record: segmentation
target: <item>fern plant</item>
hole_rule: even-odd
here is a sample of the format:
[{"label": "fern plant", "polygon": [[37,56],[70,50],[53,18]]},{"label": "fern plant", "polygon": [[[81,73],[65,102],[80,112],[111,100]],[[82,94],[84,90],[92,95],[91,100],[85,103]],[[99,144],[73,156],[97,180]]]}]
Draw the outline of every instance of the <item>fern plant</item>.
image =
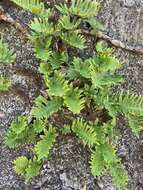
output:
[{"label": "fern plant", "polygon": [[[99,3],[95,0],[72,0],[70,4],[64,3],[48,9],[45,8],[43,3],[39,0],[11,0],[19,6],[35,14],[35,18],[29,23],[30,32],[28,37],[32,44],[34,52],[40,63],[39,70],[42,75],[45,82],[45,96],[39,95],[36,99],[32,108],[30,116],[30,123],[25,116],[20,116],[15,120],[12,123],[6,134],[5,142],[11,149],[22,144],[29,143],[36,144],[32,150],[32,155],[30,159],[25,156],[21,156],[14,161],[14,168],[17,173],[25,178],[27,183],[33,177],[38,174],[42,164],[45,160],[50,158],[50,154],[57,137],[61,132],[65,135],[70,133],[76,135],[85,146],[90,148],[91,152],[91,159],[89,160],[91,172],[95,178],[103,175],[106,169],[110,173],[113,182],[119,189],[123,190],[127,189],[128,176],[121,159],[117,157],[115,143],[117,142],[118,136],[116,125],[116,118],[119,113],[126,117],[134,134],[138,136],[142,129],[143,119],[143,97],[127,92],[113,92],[112,87],[123,82],[122,76],[116,74],[117,69],[121,68],[121,63],[113,54],[113,48],[104,48],[104,43],[100,42],[94,45],[92,51],[88,57],[82,56],[89,47],[89,41],[92,45],[92,40],[82,32],[83,27],[88,23],[90,25],[90,29],[95,31],[102,28],[100,24],[94,18],[97,14],[99,7]],[[59,114],[62,110],[63,114],[66,111],[74,117],[73,122],[67,120],[66,122],[61,124],[61,128],[54,128],[54,124],[51,120],[55,113]],[[89,110],[94,117],[88,117],[87,110]],[[40,137],[40,141],[36,142]]]},{"label": "fern plant", "polygon": [[[16,55],[13,50],[14,49],[9,49],[8,46],[9,45],[2,40],[4,39],[0,39],[0,64],[6,65],[10,65],[11,64],[15,61]],[[11,82],[7,79],[4,76],[0,75],[0,92],[4,92],[9,90],[11,86]]]}]

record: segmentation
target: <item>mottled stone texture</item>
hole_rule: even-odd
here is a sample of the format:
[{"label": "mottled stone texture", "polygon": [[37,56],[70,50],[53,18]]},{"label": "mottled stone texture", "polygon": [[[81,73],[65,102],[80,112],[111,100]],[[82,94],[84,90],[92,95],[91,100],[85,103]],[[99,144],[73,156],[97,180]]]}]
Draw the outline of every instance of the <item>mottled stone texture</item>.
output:
[{"label": "mottled stone texture", "polygon": [[[96,187],[94,180],[90,173],[88,162],[89,155],[87,150],[82,147],[75,138],[60,137],[54,148],[53,153],[52,160],[44,164],[40,175],[28,186],[24,184],[23,180],[14,173],[12,167],[12,160],[22,154],[31,156],[29,152],[25,149],[15,150],[10,150],[3,146],[3,137],[6,129],[11,120],[17,115],[22,114],[28,114],[34,99],[43,87],[40,76],[37,69],[38,62],[35,59],[32,52],[31,45],[22,38],[22,35],[9,25],[4,23],[0,23],[0,32],[12,48],[13,46],[17,53],[17,59],[15,65],[11,68],[6,68],[0,65],[0,73],[4,73],[13,83],[13,88],[9,93],[0,93],[0,189],[5,189],[5,187],[9,187],[11,189],[23,189],[62,190],[80,190],[86,183],[87,187],[87,190],[97,190],[101,188]],[[101,0],[101,11],[98,18],[104,23],[107,29],[106,33],[114,39],[118,39],[127,44],[134,47],[143,47],[143,0]],[[138,140],[132,136],[130,130],[125,127],[125,122],[119,122],[119,127],[123,134],[123,138],[120,140],[118,145],[119,149],[118,153],[123,159],[123,161],[129,172],[129,190],[143,190],[143,136]],[[130,90],[134,92],[143,94],[143,56],[136,55],[116,48],[116,53],[123,63],[123,67],[119,72],[125,76],[125,83],[117,88],[119,89]],[[5,6],[6,1],[2,1],[3,5],[6,11],[10,13],[13,18],[21,22],[26,23],[32,16],[12,6]],[[101,178],[99,183],[103,190],[116,190],[107,174],[102,178]]]}]

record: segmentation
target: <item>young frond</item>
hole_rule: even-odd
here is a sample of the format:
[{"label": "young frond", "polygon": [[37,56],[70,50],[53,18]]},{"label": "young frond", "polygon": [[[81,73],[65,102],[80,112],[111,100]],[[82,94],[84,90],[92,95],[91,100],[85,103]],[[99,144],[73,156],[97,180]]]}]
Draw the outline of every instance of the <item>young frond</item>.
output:
[{"label": "young frond", "polygon": [[44,3],[40,0],[10,0],[22,8],[31,12],[34,14],[35,14],[41,17],[46,18],[50,16],[51,14],[50,10],[48,9],[46,10],[44,6]]},{"label": "young frond", "polygon": [[14,169],[16,173],[24,177],[26,181],[26,183],[33,177],[37,176],[39,173],[40,168],[41,166],[39,162],[35,159],[31,160],[27,160],[29,159],[25,156],[21,156],[19,157],[15,160],[14,160],[13,164],[14,162]]},{"label": "young frond", "polygon": [[66,34],[66,33],[61,35],[63,36],[61,37],[63,41],[67,44],[76,48],[82,49],[86,48],[85,43],[86,41],[83,35],[78,33],[79,32],[71,32],[73,33]]},{"label": "young frond", "polygon": [[12,49],[11,50],[8,48],[8,44],[3,42],[2,38],[0,41],[0,63],[2,64],[6,64],[6,65],[10,64],[14,62],[16,58],[16,55]]},{"label": "young frond", "polygon": [[15,160],[14,160],[13,164],[14,162],[14,170],[15,170],[17,174],[24,176],[25,175],[25,171],[28,166],[29,162],[29,161],[26,156],[21,156],[19,157]]},{"label": "young frond", "polygon": [[62,97],[67,93],[68,90],[69,92],[69,87],[68,83],[65,79],[64,73],[63,75],[61,72],[55,71],[54,76],[51,77],[45,76],[45,82],[48,88],[48,90],[47,90],[49,95],[51,96],[55,96]]},{"label": "young frond", "polygon": [[39,96],[35,101],[35,104],[33,108],[32,109],[32,115],[38,119],[49,118],[52,114],[56,112],[60,109],[62,104],[60,100],[58,99],[54,99],[47,101],[43,96]]},{"label": "young frond", "polygon": [[74,120],[72,124],[72,130],[81,140],[85,145],[88,145],[92,147],[93,146],[97,143],[96,133],[93,127],[85,122],[81,119],[76,119],[78,120]]},{"label": "young frond", "polygon": [[84,108],[85,102],[85,100],[82,96],[81,92],[78,88],[74,88],[71,86],[69,91],[68,91],[64,97],[64,102],[66,106],[67,106],[70,111],[71,111],[75,114],[81,113],[79,112]]},{"label": "young frond", "polygon": [[3,77],[3,76],[0,75],[0,92],[3,92],[8,91],[11,86],[11,82]]},{"label": "young frond", "polygon": [[41,140],[36,144],[38,145],[35,145],[34,151],[38,158],[38,161],[45,159],[49,159],[48,158],[50,154],[51,148],[52,150],[53,144],[54,144],[57,137],[57,135],[56,130],[52,127],[50,125],[49,129],[44,131],[44,135],[41,135]]}]

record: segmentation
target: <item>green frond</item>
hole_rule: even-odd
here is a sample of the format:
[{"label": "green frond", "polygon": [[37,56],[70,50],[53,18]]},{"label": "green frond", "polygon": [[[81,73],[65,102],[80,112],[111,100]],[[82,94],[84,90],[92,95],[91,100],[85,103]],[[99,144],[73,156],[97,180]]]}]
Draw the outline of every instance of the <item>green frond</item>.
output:
[{"label": "green frond", "polygon": [[61,4],[60,6],[56,6],[57,9],[63,14],[75,15],[80,17],[83,18],[87,18],[96,16],[99,8],[99,2],[98,4],[96,0],[90,1],[92,0],[72,0],[72,2],[71,7],[68,8],[66,4]]},{"label": "green frond", "polygon": [[62,16],[60,20],[59,21],[59,25],[60,23],[61,27],[67,30],[73,30],[77,28],[80,24],[81,20],[79,19],[80,20],[75,20],[71,21],[71,19],[69,15],[63,15],[63,18]]},{"label": "green frond", "polygon": [[2,64],[6,64],[6,65],[10,64],[14,62],[16,58],[16,54],[14,53],[13,49],[9,49],[8,46],[8,44],[3,42],[2,38],[0,41],[0,63]]},{"label": "green frond", "polygon": [[29,26],[31,30],[35,31],[37,33],[43,33],[45,35],[50,35],[54,33],[54,28],[52,24],[48,22],[49,21],[45,18],[34,18],[34,20],[30,22],[31,23],[27,26]]},{"label": "green frond", "polygon": [[28,166],[29,161],[26,156],[21,156],[19,157],[15,160],[14,160],[13,164],[14,162],[14,170],[15,170],[17,174],[24,176],[25,174],[25,170]]},{"label": "green frond", "polygon": [[54,69],[59,69],[63,64],[68,62],[68,54],[64,52],[60,53],[59,52],[55,52],[49,57],[48,64],[49,64],[52,66],[52,70],[53,69],[56,70]]},{"label": "green frond", "polygon": [[49,157],[51,149],[52,149],[54,143],[55,143],[57,135],[56,130],[52,127],[50,125],[49,129],[44,131],[44,135],[41,135],[41,140],[36,144],[38,145],[35,145],[34,151],[38,158],[38,161],[45,159],[47,159]]},{"label": "green frond", "polygon": [[48,75],[50,73],[51,69],[50,65],[47,63],[40,63],[40,66],[38,70],[40,70],[38,71],[44,75]]},{"label": "green frond", "polygon": [[3,77],[3,76],[0,75],[0,92],[8,91],[11,86],[11,82]]},{"label": "green frond", "polygon": [[85,104],[85,100],[82,96],[82,95],[81,91],[77,88],[74,88],[71,86],[69,91],[68,91],[64,97],[64,102],[66,106],[67,106],[69,110],[73,112],[75,114],[76,114],[80,113],[83,108],[84,108]]},{"label": "green frond", "polygon": [[32,159],[28,160],[29,159],[25,156],[21,156],[19,157],[15,160],[14,160],[13,164],[14,162],[14,169],[16,173],[24,177],[26,181],[26,183],[29,182],[30,179],[38,175],[39,173],[39,172],[41,165],[36,159],[30,160]]},{"label": "green frond", "polygon": [[143,129],[143,117],[141,116],[129,115],[127,116],[128,118],[129,125],[131,128],[133,133],[139,138],[139,135],[140,133]]},{"label": "green frond", "polygon": [[125,168],[122,164],[118,163],[113,163],[110,167],[109,171],[112,178],[113,183],[117,186],[117,188],[121,189],[122,190],[127,190],[128,175],[126,170],[125,169]]},{"label": "green frond", "polygon": [[82,59],[74,57],[73,64],[74,65],[70,66],[68,73],[68,75],[71,79],[80,78],[82,77],[83,78],[89,79],[90,77],[90,67],[89,63],[85,61],[83,63]]},{"label": "green frond", "polygon": [[51,43],[52,39],[52,37],[50,36],[43,35],[46,33],[41,33],[31,32],[30,36],[29,34],[29,39],[30,39],[32,43],[34,48],[33,49],[35,53],[35,55],[37,58],[42,60],[43,61],[47,61],[52,54],[52,50],[50,48]]},{"label": "green frond", "polygon": [[72,0],[72,4],[70,8],[70,13],[74,15],[78,15],[79,17],[86,18],[92,17],[96,16],[99,8],[99,3],[95,0]]},{"label": "green frond", "polygon": [[102,154],[98,148],[96,151],[92,151],[91,158],[89,163],[90,163],[91,172],[92,174],[95,178],[99,176],[102,176],[103,175],[106,168],[106,161],[105,163],[104,158]]},{"label": "green frond", "polygon": [[100,145],[100,148],[104,159],[106,163],[110,164],[111,163],[116,162],[117,159],[116,154],[115,148],[113,147],[114,146],[108,143],[103,143],[105,144]]},{"label": "green frond", "polygon": [[29,160],[29,163],[26,169],[25,168],[25,173],[24,178],[25,176],[26,183],[30,181],[29,180],[33,178],[34,177],[38,176],[39,175],[40,167],[41,169],[41,165],[36,159],[34,160]]},{"label": "green frond", "polygon": [[39,96],[37,99],[36,97],[35,104],[32,109],[32,114],[35,118],[36,116],[36,119],[49,118],[52,114],[56,112],[60,109],[62,104],[61,100],[57,99],[53,99],[48,101],[42,96]]},{"label": "green frond", "polygon": [[111,86],[122,82],[123,81],[123,77],[119,75],[112,74],[108,72],[105,72],[98,70],[95,69],[94,65],[90,65],[90,71],[92,83],[93,84],[95,88],[104,88],[106,86],[110,87]]},{"label": "green frond", "polygon": [[86,48],[85,43],[86,41],[83,35],[78,33],[79,32],[73,32],[71,33],[70,33],[66,34],[68,33],[63,33],[61,37],[63,41],[67,44],[76,48],[82,49]]},{"label": "green frond", "polygon": [[93,127],[85,122],[81,119],[76,119],[78,120],[74,120],[72,124],[72,129],[75,134],[76,132],[76,134],[82,141],[85,145],[87,145],[91,146],[91,147],[97,143],[96,133]]},{"label": "green frond", "polygon": [[33,142],[34,142],[35,134],[33,128],[30,126],[28,126],[27,120],[25,116],[19,116],[18,118],[12,121],[11,125],[7,131],[5,137],[5,145],[11,148],[14,148],[26,143]]},{"label": "green frond", "polygon": [[46,121],[40,120],[41,119],[38,119],[34,120],[33,124],[33,128],[36,134],[37,133],[41,133],[44,129],[46,126]]},{"label": "green frond", "polygon": [[68,83],[65,79],[64,73],[63,75],[61,72],[55,71],[54,74],[55,75],[51,77],[45,76],[45,81],[47,88],[48,86],[48,91],[47,89],[49,96],[54,96],[63,97],[67,92],[68,90],[69,92],[69,87]]},{"label": "green frond", "polygon": [[123,92],[119,93],[116,94],[114,99],[112,100],[116,100],[116,98],[117,98],[120,108],[121,112],[125,114],[130,114],[138,116],[143,116],[143,96],[134,94],[126,93],[122,91]]},{"label": "green frond", "polygon": [[38,15],[38,16],[46,18],[50,16],[51,14],[50,9],[48,9],[46,10],[44,6],[44,3],[40,0],[10,0],[22,8],[31,12],[34,14]]}]

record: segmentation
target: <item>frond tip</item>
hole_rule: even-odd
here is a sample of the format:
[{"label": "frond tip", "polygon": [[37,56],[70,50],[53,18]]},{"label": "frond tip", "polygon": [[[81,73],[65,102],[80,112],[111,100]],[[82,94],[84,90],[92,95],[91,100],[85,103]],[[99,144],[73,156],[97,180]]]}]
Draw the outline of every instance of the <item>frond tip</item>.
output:
[{"label": "frond tip", "polygon": [[43,159],[48,158],[51,150],[56,139],[57,135],[56,130],[52,127],[50,125],[49,129],[44,131],[44,135],[41,135],[41,139],[37,144],[34,149],[34,151],[36,154],[38,158],[38,162],[39,161]]}]

